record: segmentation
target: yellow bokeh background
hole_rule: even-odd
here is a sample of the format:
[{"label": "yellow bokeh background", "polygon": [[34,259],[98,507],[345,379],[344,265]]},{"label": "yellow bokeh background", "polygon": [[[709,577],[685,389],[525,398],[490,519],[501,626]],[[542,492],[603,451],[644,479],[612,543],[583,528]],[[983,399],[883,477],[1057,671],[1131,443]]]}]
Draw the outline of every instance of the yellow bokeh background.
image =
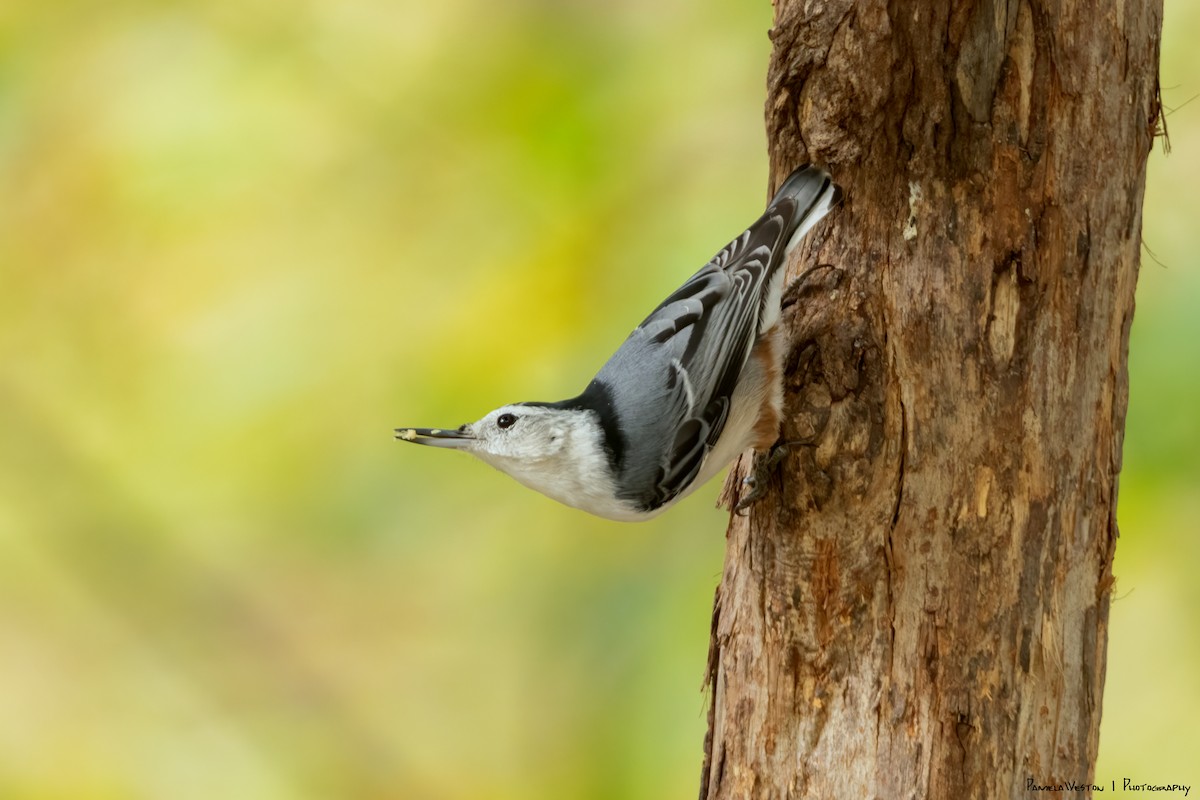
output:
[{"label": "yellow bokeh background", "polygon": [[[578,391],[641,315],[750,221],[764,203],[767,180],[762,110],[771,8],[763,3],[438,2],[213,0],[17,3],[0,4],[0,798],[429,798],[654,798],[692,796],[698,786],[706,700],[700,692],[711,603],[725,543],[714,483],[661,519],[637,526],[599,521],[546,500],[466,457],[393,443],[395,425],[458,425],[506,401],[562,398]],[[1131,391],[1099,779],[1200,782],[1200,583],[1200,373],[1197,369],[1200,154],[1200,55],[1200,8],[1188,0],[1167,0],[1162,77],[1174,152],[1152,155],[1145,210],[1145,251],[1130,358]]]}]

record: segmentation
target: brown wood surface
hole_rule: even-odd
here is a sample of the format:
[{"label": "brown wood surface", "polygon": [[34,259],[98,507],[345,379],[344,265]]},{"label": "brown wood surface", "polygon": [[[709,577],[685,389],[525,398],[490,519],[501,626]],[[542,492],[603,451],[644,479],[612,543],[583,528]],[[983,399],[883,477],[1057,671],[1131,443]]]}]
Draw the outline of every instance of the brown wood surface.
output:
[{"label": "brown wood surface", "polygon": [[[1127,394],[1126,356],[1138,268],[1145,165],[1158,125],[1157,72],[1162,3],[1109,0],[982,2],[777,0],[766,114],[773,178],[777,182],[805,160],[828,166],[845,191],[845,204],[816,229],[791,266],[794,276],[811,269],[792,294],[784,437],[793,443],[764,500],[730,522],[725,568],[714,609],[709,681],[713,699],[701,798],[1030,798],[1029,786],[1092,779],[1104,681],[1118,478]],[[748,458],[725,488],[735,500]]]}]

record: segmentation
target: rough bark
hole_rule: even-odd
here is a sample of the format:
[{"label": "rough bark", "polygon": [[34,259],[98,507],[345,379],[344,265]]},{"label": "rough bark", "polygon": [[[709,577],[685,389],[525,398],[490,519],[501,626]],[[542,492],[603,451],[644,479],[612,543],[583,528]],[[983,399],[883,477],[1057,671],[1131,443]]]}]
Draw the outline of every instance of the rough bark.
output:
[{"label": "rough bark", "polygon": [[[1020,0],[941,3],[934,0],[777,0],[766,119],[774,182],[805,160],[827,165],[845,189],[846,204],[817,229],[792,266],[793,275],[809,270],[788,310],[791,340],[784,439],[794,442],[767,498],[730,524],[725,569],[714,607],[709,674],[712,698],[701,798],[1022,797],[1036,785],[1092,781],[1103,689],[1117,489],[1127,394],[1126,357],[1138,267],[1145,164],[1155,136],[1161,2]],[[733,472],[725,494],[735,498],[745,464]]]}]

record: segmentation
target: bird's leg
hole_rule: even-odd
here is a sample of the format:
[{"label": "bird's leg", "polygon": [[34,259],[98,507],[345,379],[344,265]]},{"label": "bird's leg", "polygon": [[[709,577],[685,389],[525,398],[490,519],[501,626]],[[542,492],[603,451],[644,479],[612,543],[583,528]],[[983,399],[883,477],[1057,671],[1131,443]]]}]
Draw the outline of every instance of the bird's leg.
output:
[{"label": "bird's leg", "polygon": [[744,478],[742,484],[749,489],[746,495],[740,498],[734,509],[737,513],[743,512],[758,501],[765,494],[767,485],[772,472],[778,464],[788,454],[788,443],[781,439],[773,445],[767,453],[761,454],[756,450],[753,456],[751,473]]},{"label": "bird's leg", "polygon": [[786,309],[797,302],[801,294],[810,284],[810,280],[819,273],[827,270],[833,272],[834,286],[841,282],[841,271],[830,264],[818,264],[810,268],[790,282],[785,288],[781,300],[781,307]]}]

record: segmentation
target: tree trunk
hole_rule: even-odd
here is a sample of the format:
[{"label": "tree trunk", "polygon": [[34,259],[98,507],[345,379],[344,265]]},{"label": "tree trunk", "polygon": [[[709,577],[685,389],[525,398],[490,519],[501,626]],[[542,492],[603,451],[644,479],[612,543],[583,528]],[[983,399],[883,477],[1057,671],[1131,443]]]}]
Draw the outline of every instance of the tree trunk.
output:
[{"label": "tree trunk", "polygon": [[[847,198],[800,250],[792,275],[808,271],[785,314],[791,337],[784,439],[793,442],[767,497],[730,524],[724,573],[714,607],[709,674],[712,702],[701,798],[1027,798],[1030,785],[1090,784],[1097,750],[1116,524],[1115,514],[1127,393],[1126,357],[1138,266],[1145,165],[1158,125],[1157,72],[1162,2],[1018,0],[966,2],[850,0],[777,0],[766,122],[775,182],[805,160],[827,164]],[[731,473],[725,496],[735,498],[746,463]]]}]

